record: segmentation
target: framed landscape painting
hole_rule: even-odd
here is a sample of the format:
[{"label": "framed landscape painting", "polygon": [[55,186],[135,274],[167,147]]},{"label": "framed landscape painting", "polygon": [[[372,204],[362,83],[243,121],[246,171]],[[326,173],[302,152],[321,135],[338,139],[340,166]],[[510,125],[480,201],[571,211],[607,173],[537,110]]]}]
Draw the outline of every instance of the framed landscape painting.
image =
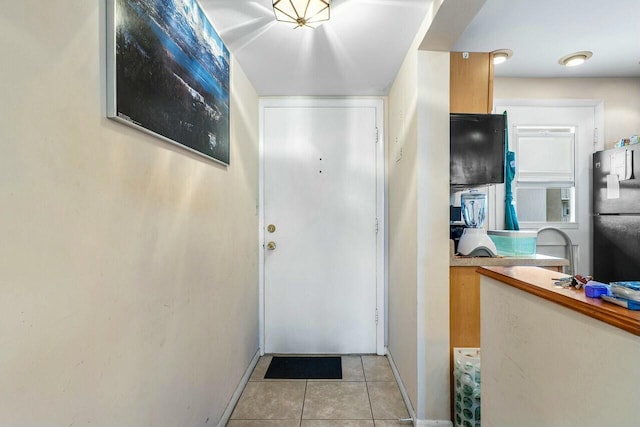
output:
[{"label": "framed landscape painting", "polygon": [[108,0],[107,85],[107,116],[153,134],[203,156],[228,165],[230,148],[229,104],[230,72],[228,51],[196,0]]}]

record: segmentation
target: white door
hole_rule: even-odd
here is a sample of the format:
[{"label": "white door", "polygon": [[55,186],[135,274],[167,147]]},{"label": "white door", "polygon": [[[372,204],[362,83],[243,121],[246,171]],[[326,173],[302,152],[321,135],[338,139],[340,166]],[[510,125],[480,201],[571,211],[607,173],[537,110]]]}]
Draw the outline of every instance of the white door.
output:
[{"label": "white door", "polygon": [[376,308],[377,300],[377,156],[376,129],[378,113],[375,107],[336,106],[263,107],[263,121],[264,271],[264,347],[266,353],[375,353],[377,342]]},{"label": "white door", "polygon": [[[571,195],[571,208],[574,212],[571,219],[565,222],[558,220],[549,222],[527,221],[520,221],[520,229],[537,229],[547,226],[559,228],[570,236],[574,247],[576,274],[591,274],[591,193],[590,172],[592,155],[594,151],[597,117],[597,105],[576,100],[572,106],[570,101],[537,100],[531,105],[515,105],[507,103],[497,104],[495,111],[501,113],[506,110],[508,115],[510,149],[516,152],[516,160],[518,160],[517,145],[517,132],[519,128],[532,126],[541,128],[559,126],[575,126],[575,172],[575,189],[567,192]],[[565,243],[561,236],[552,232],[546,232],[540,235],[537,252],[548,255],[565,257]],[[518,217],[526,218],[525,213],[520,211],[531,207],[523,200],[518,201],[520,191],[515,191],[517,184],[513,185]],[[560,153],[552,151],[547,154],[551,161]],[[496,198],[499,203],[503,200],[503,194]],[[505,210],[501,205],[501,216]]]}]

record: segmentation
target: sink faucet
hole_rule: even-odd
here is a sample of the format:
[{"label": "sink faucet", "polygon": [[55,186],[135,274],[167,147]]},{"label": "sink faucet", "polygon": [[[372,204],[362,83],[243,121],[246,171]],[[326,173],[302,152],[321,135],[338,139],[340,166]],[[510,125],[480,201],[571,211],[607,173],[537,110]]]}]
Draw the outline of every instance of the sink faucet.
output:
[{"label": "sink faucet", "polygon": [[574,257],[573,244],[568,234],[562,230],[551,226],[540,228],[537,232],[539,237],[541,232],[546,231],[553,231],[562,236],[564,240],[567,247],[567,254],[569,262],[568,274],[572,276],[576,274],[575,270],[574,261]]}]

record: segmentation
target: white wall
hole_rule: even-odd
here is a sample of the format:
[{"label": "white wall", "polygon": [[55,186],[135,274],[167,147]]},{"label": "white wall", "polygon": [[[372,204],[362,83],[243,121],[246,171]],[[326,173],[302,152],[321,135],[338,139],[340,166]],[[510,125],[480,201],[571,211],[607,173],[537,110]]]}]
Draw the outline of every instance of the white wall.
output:
[{"label": "white wall", "polygon": [[105,1],[46,2],[25,0],[5,3],[0,18],[1,77],[0,86],[0,207],[0,425],[188,426],[216,425],[258,346],[257,313],[257,96],[236,62],[232,63],[231,167],[222,167],[143,133],[105,118]]},{"label": "white wall", "polygon": [[449,328],[449,179],[449,124],[450,120],[449,105],[449,52],[419,51],[418,56],[418,153],[417,176],[418,200],[417,204],[418,270],[418,376],[421,380],[418,387],[418,418],[432,420],[450,420],[450,372],[449,363],[450,351]]},{"label": "white wall", "polygon": [[604,101],[605,148],[611,148],[621,138],[627,138],[634,134],[640,134],[640,78],[501,78],[495,77],[494,82],[494,99],[592,99]]},{"label": "white wall", "polygon": [[640,381],[640,341],[636,335],[481,275],[482,425],[490,427],[537,427],[541,426],[568,427],[582,426],[589,427],[613,426],[626,427],[638,426],[637,392]]},{"label": "white wall", "polygon": [[388,348],[397,367],[412,404],[416,409],[418,401],[417,341],[418,337],[417,326],[418,307],[417,302],[417,128],[417,50],[411,50],[408,55],[393,85],[388,98],[388,130],[389,134],[388,153],[388,264]]},{"label": "white wall", "polygon": [[[449,52],[433,52],[417,51],[417,45],[410,49],[389,94],[388,192],[389,196],[389,278],[388,282],[389,320],[388,347],[410,398],[418,423],[450,419],[449,404],[449,238],[448,230],[449,172]],[[417,40],[421,42],[441,3],[437,2],[429,13]]]}]

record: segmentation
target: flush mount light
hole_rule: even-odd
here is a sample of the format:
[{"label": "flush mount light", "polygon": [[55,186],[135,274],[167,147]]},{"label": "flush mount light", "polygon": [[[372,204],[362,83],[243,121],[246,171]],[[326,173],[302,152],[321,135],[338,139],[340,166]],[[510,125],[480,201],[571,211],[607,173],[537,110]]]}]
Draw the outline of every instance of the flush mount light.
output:
[{"label": "flush mount light", "polygon": [[330,19],[330,0],[273,0],[273,7],[276,19],[279,21],[295,24],[294,28],[305,27],[315,28],[313,25]]},{"label": "flush mount light", "polygon": [[491,53],[493,60],[493,64],[496,65],[500,64],[511,58],[513,55],[513,51],[509,49],[502,49],[491,52]]},{"label": "flush mount light", "polygon": [[582,64],[592,56],[592,52],[588,51],[582,51],[573,53],[560,58],[559,64],[569,67],[577,66]]}]

